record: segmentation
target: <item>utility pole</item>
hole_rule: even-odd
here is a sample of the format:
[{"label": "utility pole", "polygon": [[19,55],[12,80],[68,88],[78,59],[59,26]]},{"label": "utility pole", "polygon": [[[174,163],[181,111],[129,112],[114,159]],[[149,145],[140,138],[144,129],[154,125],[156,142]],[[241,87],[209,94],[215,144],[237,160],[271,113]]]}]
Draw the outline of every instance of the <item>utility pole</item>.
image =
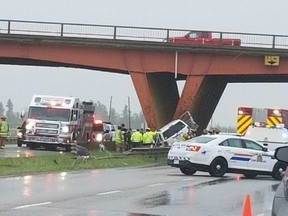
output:
[{"label": "utility pole", "polygon": [[111,119],[111,115],[112,103],[112,96],[110,96],[110,100],[109,109],[109,116],[108,114],[109,121],[108,119],[109,123]]},{"label": "utility pole", "polygon": [[128,129],[132,128],[131,127],[131,119],[130,112],[131,114],[130,107],[130,98],[128,95]]}]

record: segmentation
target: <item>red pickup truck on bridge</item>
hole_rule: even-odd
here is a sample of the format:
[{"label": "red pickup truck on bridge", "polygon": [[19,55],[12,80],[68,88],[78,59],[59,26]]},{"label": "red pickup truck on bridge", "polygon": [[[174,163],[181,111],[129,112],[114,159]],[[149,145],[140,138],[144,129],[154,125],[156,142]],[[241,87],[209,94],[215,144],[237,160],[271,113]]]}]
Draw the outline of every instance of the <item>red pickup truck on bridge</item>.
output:
[{"label": "red pickup truck on bridge", "polygon": [[192,44],[215,45],[223,45],[236,46],[240,46],[241,44],[241,40],[239,39],[217,38],[213,37],[212,32],[205,32],[207,31],[200,32],[192,31],[190,32],[184,36],[178,37],[173,37],[169,38],[168,42],[175,43],[183,43]]}]

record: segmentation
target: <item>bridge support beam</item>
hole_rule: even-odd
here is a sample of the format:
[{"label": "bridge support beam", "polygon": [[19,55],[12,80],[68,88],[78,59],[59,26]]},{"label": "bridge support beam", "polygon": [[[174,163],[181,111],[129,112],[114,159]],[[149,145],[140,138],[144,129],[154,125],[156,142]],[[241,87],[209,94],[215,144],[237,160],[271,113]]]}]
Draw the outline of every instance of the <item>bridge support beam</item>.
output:
[{"label": "bridge support beam", "polygon": [[179,99],[179,94],[176,81],[173,74],[161,72],[162,73],[146,73],[133,71],[129,71],[140,102],[143,112],[145,118],[147,122],[149,127],[153,129],[157,129],[166,124],[172,119],[178,103]]},{"label": "bridge support beam", "polygon": [[[220,99],[223,93],[228,82],[226,77],[218,76],[206,76],[202,75],[192,76],[191,75],[187,77],[185,85],[180,99],[175,113],[174,118],[179,118],[180,115],[186,111],[190,111],[195,121],[199,125],[198,134],[201,133],[204,128],[206,128]],[[223,112],[223,118],[225,118],[225,114]]]}]

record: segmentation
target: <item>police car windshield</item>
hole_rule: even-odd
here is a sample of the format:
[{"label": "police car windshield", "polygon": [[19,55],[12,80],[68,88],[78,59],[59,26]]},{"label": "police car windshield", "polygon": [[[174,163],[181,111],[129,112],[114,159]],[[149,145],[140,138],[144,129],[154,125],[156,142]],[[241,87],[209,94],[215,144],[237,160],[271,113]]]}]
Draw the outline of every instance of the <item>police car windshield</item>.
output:
[{"label": "police car windshield", "polygon": [[213,137],[199,136],[197,137],[195,137],[191,139],[187,140],[188,142],[199,143],[207,143],[217,138]]},{"label": "police car windshield", "polygon": [[28,114],[28,118],[33,119],[43,120],[56,121],[68,122],[70,118],[70,111],[69,109],[65,109],[41,107],[30,107],[29,110]]}]

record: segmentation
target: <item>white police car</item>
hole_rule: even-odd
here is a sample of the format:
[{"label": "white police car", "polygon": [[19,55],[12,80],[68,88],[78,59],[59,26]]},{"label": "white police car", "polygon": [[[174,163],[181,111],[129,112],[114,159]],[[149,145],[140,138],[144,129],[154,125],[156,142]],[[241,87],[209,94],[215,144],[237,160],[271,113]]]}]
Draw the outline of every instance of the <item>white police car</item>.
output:
[{"label": "white police car", "polygon": [[249,178],[254,178],[258,175],[270,175],[277,180],[282,180],[282,173],[286,168],[286,164],[282,162],[278,161],[274,158],[274,151],[269,151],[258,142],[248,138],[229,135],[202,135],[183,142],[176,142],[172,144],[170,151],[169,149],[167,164],[173,167],[179,168],[182,173],[186,175],[192,175],[197,171],[209,172],[210,176],[220,177],[227,173],[240,173]]}]

